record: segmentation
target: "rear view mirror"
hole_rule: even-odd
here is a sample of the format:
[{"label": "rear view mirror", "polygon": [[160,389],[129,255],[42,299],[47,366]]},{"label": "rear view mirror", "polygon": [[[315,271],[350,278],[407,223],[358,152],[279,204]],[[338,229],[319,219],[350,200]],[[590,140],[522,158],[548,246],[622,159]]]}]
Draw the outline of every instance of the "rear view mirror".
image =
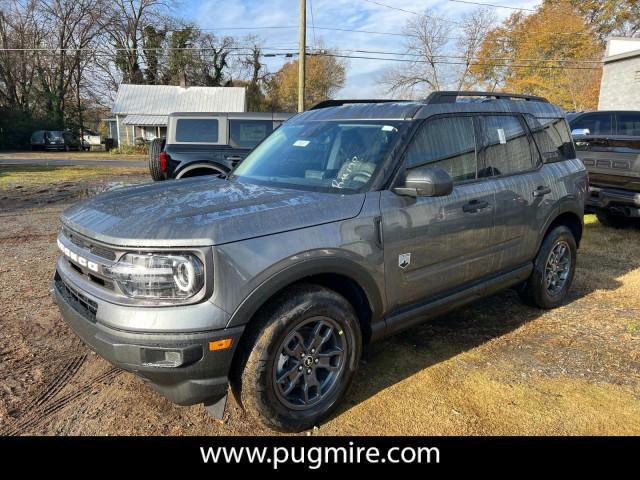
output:
[{"label": "rear view mirror", "polygon": [[590,130],[587,128],[576,128],[571,131],[571,135],[574,136],[583,136],[590,135]]},{"label": "rear view mirror", "polygon": [[404,177],[399,181],[397,186],[393,188],[393,192],[399,195],[418,197],[422,196],[429,197],[445,196],[450,194],[453,189],[453,181],[450,175],[443,169],[439,167],[430,167],[424,166],[412,169],[404,173]]}]

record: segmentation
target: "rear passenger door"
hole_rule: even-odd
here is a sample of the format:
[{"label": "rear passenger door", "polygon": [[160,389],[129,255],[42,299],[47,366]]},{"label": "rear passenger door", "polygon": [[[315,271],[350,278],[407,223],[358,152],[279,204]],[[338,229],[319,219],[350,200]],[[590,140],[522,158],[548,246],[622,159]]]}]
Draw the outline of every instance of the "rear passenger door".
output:
[{"label": "rear passenger door", "polygon": [[481,173],[493,186],[495,193],[495,218],[494,241],[498,249],[493,268],[499,272],[516,268],[531,260],[537,247],[539,225],[546,219],[545,211],[551,209],[552,178],[546,178],[541,169],[540,157],[528,132],[524,118],[520,115],[505,115],[485,114],[477,117],[481,147],[479,154]]},{"label": "rear passenger door", "polygon": [[477,177],[477,157],[473,116],[456,115],[431,118],[422,125],[409,146],[402,165],[404,171],[426,165],[438,166],[448,171],[454,181],[453,193],[442,197],[412,197],[400,196],[387,189],[381,193],[381,207],[387,295],[391,309],[409,305],[463,286],[491,273],[493,262],[493,229],[495,196],[493,186]]}]

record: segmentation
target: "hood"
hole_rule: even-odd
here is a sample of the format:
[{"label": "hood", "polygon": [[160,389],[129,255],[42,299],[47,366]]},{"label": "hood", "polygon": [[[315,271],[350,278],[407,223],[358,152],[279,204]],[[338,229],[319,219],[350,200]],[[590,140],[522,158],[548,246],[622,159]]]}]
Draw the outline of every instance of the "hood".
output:
[{"label": "hood", "polygon": [[116,246],[137,247],[203,246],[222,244],[346,219],[358,216],[364,201],[365,194],[346,195],[295,190],[228,181],[209,176],[190,179],[159,182],[123,188],[98,195],[63,212],[61,219],[63,224],[79,233],[96,240]]}]

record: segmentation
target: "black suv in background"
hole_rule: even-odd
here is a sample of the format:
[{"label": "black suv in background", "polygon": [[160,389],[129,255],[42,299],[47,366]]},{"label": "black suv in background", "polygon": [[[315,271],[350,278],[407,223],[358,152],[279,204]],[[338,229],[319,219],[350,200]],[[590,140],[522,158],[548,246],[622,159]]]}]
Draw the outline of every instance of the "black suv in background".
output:
[{"label": "black suv in background", "polygon": [[582,160],[589,172],[590,178],[590,193],[586,205],[587,209],[596,213],[600,222],[606,225],[617,227],[625,225],[631,219],[640,217],[640,111],[596,111],[598,112],[575,113],[568,114],[567,118],[570,123],[578,155]]},{"label": "black suv in background", "polygon": [[153,180],[177,179],[206,175],[226,174],[232,169],[259,143],[270,134],[284,121],[292,115],[287,113],[257,112],[244,112],[240,113],[173,113],[169,115],[166,139],[154,139],[149,147],[149,167]]},{"label": "black suv in background", "polygon": [[79,138],[70,132],[66,131],[46,131],[42,130],[34,132],[31,136],[30,141],[32,150],[62,150],[66,151],[75,150],[82,150],[81,142]]}]

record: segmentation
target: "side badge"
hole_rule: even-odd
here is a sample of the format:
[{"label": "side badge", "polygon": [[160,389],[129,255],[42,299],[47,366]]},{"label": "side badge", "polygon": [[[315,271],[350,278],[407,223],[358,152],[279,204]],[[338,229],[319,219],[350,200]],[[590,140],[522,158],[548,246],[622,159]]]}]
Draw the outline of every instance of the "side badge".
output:
[{"label": "side badge", "polygon": [[411,258],[411,253],[403,253],[405,254],[400,254],[398,260],[398,265],[401,269],[405,269],[410,264]]}]

